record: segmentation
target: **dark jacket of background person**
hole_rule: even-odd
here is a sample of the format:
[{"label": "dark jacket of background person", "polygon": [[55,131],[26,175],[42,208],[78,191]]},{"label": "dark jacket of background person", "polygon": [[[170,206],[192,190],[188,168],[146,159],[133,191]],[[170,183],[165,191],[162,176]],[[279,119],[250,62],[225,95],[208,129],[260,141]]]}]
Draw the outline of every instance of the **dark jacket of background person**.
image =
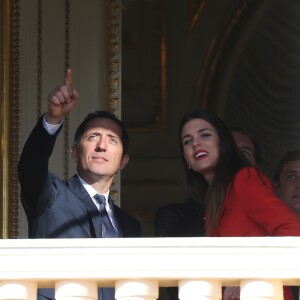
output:
[{"label": "dark jacket of background person", "polygon": [[[160,207],[157,212],[155,219],[155,237],[200,237],[205,235],[205,208],[203,204],[193,198],[189,198],[186,202],[182,203],[173,203],[166,206]],[[165,289],[170,300],[178,300],[178,287],[169,287]]]},{"label": "dark jacket of background person", "polygon": [[205,207],[199,202],[193,198],[189,198],[186,202],[182,203],[173,203],[166,206],[160,207],[157,212],[155,219],[155,237],[197,237],[204,236],[205,232]]}]

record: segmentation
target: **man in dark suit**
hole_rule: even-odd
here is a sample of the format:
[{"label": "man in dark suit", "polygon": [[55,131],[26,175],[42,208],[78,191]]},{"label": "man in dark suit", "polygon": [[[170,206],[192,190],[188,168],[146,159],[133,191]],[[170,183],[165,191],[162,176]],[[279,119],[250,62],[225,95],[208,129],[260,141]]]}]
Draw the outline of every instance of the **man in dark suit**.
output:
[{"label": "man in dark suit", "polygon": [[[141,236],[141,227],[138,221],[113,204],[109,196],[110,187],[117,172],[125,167],[129,159],[127,151],[129,140],[126,130],[121,122],[114,114],[104,111],[99,111],[89,114],[77,128],[72,149],[72,156],[77,165],[77,174],[65,181],[48,171],[48,162],[54,147],[57,136],[62,127],[64,116],[73,110],[78,100],[79,96],[76,90],[72,89],[71,83],[72,79],[72,71],[68,70],[66,76],[66,83],[53,90],[48,97],[48,111],[38,121],[25,144],[20,159],[18,167],[21,190],[21,200],[27,216],[29,236],[31,238],[92,238],[115,237],[136,237]],[[99,289],[99,299],[108,300],[114,299],[113,289]],[[54,289],[39,289],[39,299],[54,299]]]}]

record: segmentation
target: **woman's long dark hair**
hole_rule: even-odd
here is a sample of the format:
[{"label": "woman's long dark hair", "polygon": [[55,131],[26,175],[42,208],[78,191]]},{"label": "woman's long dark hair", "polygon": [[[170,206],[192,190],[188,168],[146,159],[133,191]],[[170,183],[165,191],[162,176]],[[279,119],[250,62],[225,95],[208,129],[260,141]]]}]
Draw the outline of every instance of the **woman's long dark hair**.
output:
[{"label": "woman's long dark hair", "polygon": [[[230,131],[225,123],[215,115],[207,111],[195,111],[184,116],[179,124],[179,135],[182,160],[186,174],[187,183],[193,196],[199,199],[204,199],[208,214],[208,233],[211,233],[219,222],[220,212],[226,193],[231,186],[234,177],[238,170],[239,170],[245,166],[249,166],[249,163],[237,148]],[[214,129],[215,129],[219,139],[219,156],[212,183],[209,186],[206,180],[201,174],[190,169],[184,157],[184,152],[181,134],[183,126],[188,122],[195,119],[202,119],[211,124]]]}]

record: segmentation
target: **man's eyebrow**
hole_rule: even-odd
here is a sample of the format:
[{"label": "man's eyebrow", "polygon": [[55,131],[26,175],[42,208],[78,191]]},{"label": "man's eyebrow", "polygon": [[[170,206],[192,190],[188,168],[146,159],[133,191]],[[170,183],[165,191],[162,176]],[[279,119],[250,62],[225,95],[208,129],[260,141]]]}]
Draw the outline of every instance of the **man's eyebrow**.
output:
[{"label": "man's eyebrow", "polygon": [[120,139],[119,135],[117,134],[111,133],[106,134],[110,137],[112,137]]},{"label": "man's eyebrow", "polygon": [[[103,134],[103,132],[92,130],[93,131],[88,131],[87,130],[86,135],[92,135],[90,134],[95,135],[96,135],[98,136]],[[119,135],[113,132],[107,132],[107,135],[111,137],[119,137]]]},{"label": "man's eyebrow", "polygon": [[285,171],[284,170],[283,175],[294,174],[299,174],[300,172],[296,170],[292,169],[289,169]]}]

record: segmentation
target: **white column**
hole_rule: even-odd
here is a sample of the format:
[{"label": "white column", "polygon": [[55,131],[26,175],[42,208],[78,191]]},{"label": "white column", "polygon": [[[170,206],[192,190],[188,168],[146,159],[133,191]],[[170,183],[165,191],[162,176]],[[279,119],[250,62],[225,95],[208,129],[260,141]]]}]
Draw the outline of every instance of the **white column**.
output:
[{"label": "white column", "polygon": [[124,280],[116,282],[115,291],[116,291],[115,298],[118,300],[153,300],[158,299],[159,292],[158,283],[158,282],[154,280],[143,280],[133,281],[127,280]]},{"label": "white column", "polygon": [[37,283],[33,281],[21,281],[13,282],[5,281],[0,283],[0,299],[3,300],[36,300],[37,298]]},{"label": "white column", "polygon": [[266,299],[278,300],[282,300],[283,298],[283,285],[281,281],[279,280],[271,280],[254,279],[250,280],[245,280],[241,282],[241,293],[240,298],[241,300],[252,299],[258,300],[261,299],[268,300]]},{"label": "white column", "polygon": [[222,285],[220,281],[206,280],[182,280],[180,281],[179,282],[179,299],[182,300],[218,300],[222,298]]},{"label": "white column", "polygon": [[55,287],[55,299],[58,300],[97,300],[98,298],[98,294],[97,283],[94,281],[87,281],[84,280],[80,281],[62,281],[56,282]]}]

